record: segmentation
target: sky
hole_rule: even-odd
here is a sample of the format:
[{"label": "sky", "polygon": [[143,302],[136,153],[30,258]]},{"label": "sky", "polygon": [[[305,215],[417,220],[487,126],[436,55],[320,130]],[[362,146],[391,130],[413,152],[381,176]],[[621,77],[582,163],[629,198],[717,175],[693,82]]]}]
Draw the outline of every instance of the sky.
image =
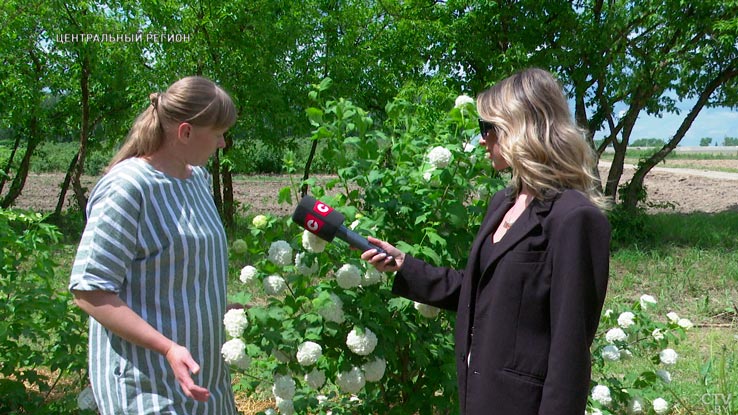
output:
[{"label": "sky", "polygon": [[[738,137],[738,110],[722,107],[716,108],[703,108],[682,140],[679,146],[699,146],[702,137],[712,137],[712,145],[722,145],[724,137]],[[635,125],[629,142],[642,138],[660,138],[668,141],[676,132],[691,107],[691,103],[686,101],[677,104],[681,111],[680,115],[674,114],[666,114],[661,118],[650,116],[642,112]],[[595,133],[595,139],[603,139],[607,131],[600,130]],[[622,111],[619,107],[615,110]]]}]

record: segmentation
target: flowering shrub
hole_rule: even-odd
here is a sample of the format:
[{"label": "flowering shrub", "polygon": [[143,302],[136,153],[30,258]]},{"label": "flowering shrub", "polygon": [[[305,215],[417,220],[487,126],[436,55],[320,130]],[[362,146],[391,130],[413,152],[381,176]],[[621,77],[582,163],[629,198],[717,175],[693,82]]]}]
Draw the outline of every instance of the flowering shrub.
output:
[{"label": "flowering shrub", "polygon": [[[238,388],[265,394],[271,389],[275,410],[281,413],[416,413],[447,412],[457,408],[451,316],[438,309],[393,296],[387,277],[362,261],[359,253],[340,241],[328,244],[292,223],[291,219],[260,215],[253,218],[249,234],[235,236],[244,240],[245,254],[232,253],[233,263],[241,266],[238,276],[243,288],[230,299],[248,305],[245,324],[235,312],[225,319],[230,338],[221,351],[233,368],[246,372]],[[344,214],[352,223],[347,223],[355,232],[387,239],[406,252],[435,264],[462,266],[487,206],[489,195],[503,185],[482,155],[484,149],[469,145],[477,131],[477,116],[472,99],[460,99],[457,106],[439,114],[410,100],[397,99],[386,106],[386,123],[377,126],[367,113],[346,100],[320,101],[320,94],[327,86],[324,82],[311,95],[319,105],[306,111],[315,129],[310,139],[324,142],[322,157],[333,162],[338,176],[322,187],[309,180],[310,193]],[[295,206],[299,183],[279,193],[282,200]],[[423,177],[431,169],[432,182]]]},{"label": "flowering shrub", "polygon": [[[54,247],[58,244],[61,234],[55,226],[45,223],[42,214],[0,209],[0,317],[0,406],[0,414],[22,413],[37,414],[71,413],[77,408],[76,395],[68,392],[81,389],[86,384],[87,316],[72,303],[71,292],[59,289],[58,282],[61,277],[55,273],[56,262]],[[48,397],[55,395],[65,395],[63,399],[56,401]],[[70,382],[58,382],[62,376]]]},{"label": "flowering shrub", "polygon": [[[685,338],[685,331],[693,326],[691,321],[672,312],[660,318],[654,318],[648,310],[658,302],[652,295],[642,295],[639,300],[631,307],[616,310],[610,308],[604,312],[600,324],[600,332],[592,346],[593,360],[592,376],[593,386],[589,399],[589,414],[668,414],[673,408],[674,404],[668,389],[671,378],[670,368],[678,362],[678,352],[670,346],[676,345]],[[648,369],[640,371],[633,371],[629,360],[644,359]]]}]

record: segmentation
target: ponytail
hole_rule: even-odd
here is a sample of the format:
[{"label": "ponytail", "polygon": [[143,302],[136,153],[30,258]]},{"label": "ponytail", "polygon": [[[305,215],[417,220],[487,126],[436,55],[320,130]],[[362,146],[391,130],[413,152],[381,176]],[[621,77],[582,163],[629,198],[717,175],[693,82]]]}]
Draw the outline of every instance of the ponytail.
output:
[{"label": "ponytail", "polygon": [[149,95],[150,101],[150,106],[143,111],[136,119],[123,145],[113,157],[105,170],[106,172],[120,162],[129,158],[142,156],[153,153],[160,148],[163,142],[163,128],[158,113],[158,109],[160,97],[160,93],[153,93]]}]

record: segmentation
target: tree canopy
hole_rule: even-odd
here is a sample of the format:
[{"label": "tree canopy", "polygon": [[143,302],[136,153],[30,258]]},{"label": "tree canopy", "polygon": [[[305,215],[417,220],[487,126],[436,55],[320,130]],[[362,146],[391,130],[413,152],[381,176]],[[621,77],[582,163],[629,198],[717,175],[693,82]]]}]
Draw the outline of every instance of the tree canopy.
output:
[{"label": "tree canopy", "polygon": [[[556,72],[570,97],[576,121],[590,132],[590,143],[595,132],[602,131],[606,139],[595,149],[601,153],[607,145],[615,148],[615,157],[603,190],[614,198],[621,180],[625,155],[639,114],[677,113],[677,100],[695,101],[680,125],[667,126],[670,138],[638,170],[622,192],[624,205],[635,208],[646,174],[679,143],[702,108],[713,106],[735,107],[738,100],[738,0],[707,0],[699,2],[660,0],[493,1],[481,0],[372,0],[368,1],[302,0],[241,0],[231,1],[177,0],[129,2],[7,0],[0,7],[0,99],[0,127],[15,146],[0,175],[0,204],[10,206],[21,192],[33,154],[40,143],[50,141],[78,141],[80,151],[70,163],[68,179],[63,185],[60,203],[70,185],[80,206],[87,200],[79,179],[88,153],[118,146],[134,117],[147,106],[147,96],[183,76],[197,74],[212,78],[232,94],[239,110],[239,121],[230,133],[226,150],[216,158],[213,168],[216,178],[223,176],[223,189],[216,180],[216,201],[228,204],[229,165],[259,142],[276,152],[294,147],[311,132],[305,110],[309,105],[309,89],[327,77],[333,79],[330,95],[347,98],[381,119],[386,104],[409,86],[426,89],[425,99],[443,101],[463,92],[473,96],[514,71],[535,65]],[[627,107],[621,117],[613,111],[617,104]]]}]

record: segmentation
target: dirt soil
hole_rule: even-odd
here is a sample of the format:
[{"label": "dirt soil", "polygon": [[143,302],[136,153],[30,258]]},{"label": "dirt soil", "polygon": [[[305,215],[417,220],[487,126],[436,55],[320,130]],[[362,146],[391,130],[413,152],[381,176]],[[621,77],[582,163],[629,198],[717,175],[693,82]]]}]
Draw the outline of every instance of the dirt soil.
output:
[{"label": "dirt soil", "polygon": [[[713,213],[725,211],[738,211],[738,173],[726,173],[715,170],[722,168],[738,170],[738,160],[685,160],[669,163],[674,164],[678,163],[679,168],[673,168],[669,165],[661,165],[650,172],[645,181],[651,205],[648,210],[652,212],[660,211],[689,213],[694,212],[702,212]],[[239,177],[234,180],[234,197],[243,209],[252,214],[269,213],[276,215],[290,215],[294,207],[277,203],[277,196],[280,189],[289,185],[289,178],[285,176],[260,176],[259,178],[251,177]],[[23,193],[16,203],[16,207],[45,212],[54,210],[59,194],[59,186],[63,179],[63,174],[47,173],[30,175]],[[620,184],[630,179],[633,173],[632,167],[627,165]],[[97,179],[96,177],[83,177],[83,185],[91,189]],[[600,169],[602,177],[606,177],[609,166],[601,163]],[[71,198],[67,197],[65,208],[69,207]],[[328,180],[324,175],[318,180]]]}]

